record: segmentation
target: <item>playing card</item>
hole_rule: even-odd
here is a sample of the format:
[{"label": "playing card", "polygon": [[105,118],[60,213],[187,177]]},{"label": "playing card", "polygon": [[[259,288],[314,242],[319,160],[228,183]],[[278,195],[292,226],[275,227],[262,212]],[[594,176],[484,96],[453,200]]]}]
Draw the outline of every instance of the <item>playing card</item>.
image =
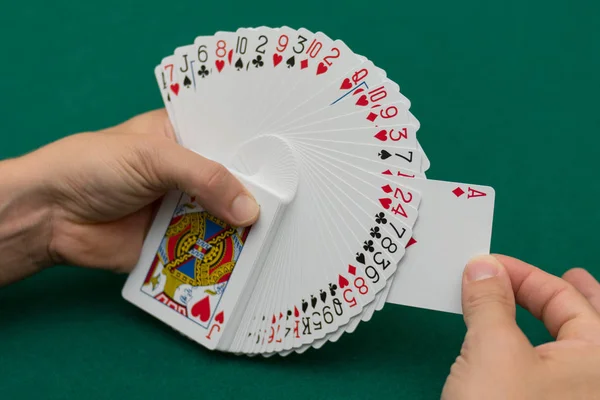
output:
[{"label": "playing card", "polygon": [[281,200],[247,180],[245,184],[251,188],[261,208],[261,220],[251,228],[235,228],[204,210],[193,198],[178,192],[169,193],[165,198],[144,244],[139,262],[128,279],[123,290],[123,297],[196,341],[211,349],[216,348],[223,333],[230,323],[230,318],[243,295],[244,288],[252,285],[252,275],[270,243],[271,228],[283,211],[284,205]]},{"label": "playing card", "polygon": [[386,302],[455,313],[461,313],[461,292],[462,272],[468,260],[476,255],[489,254],[495,192],[491,187],[420,179],[404,179],[403,184],[419,191],[422,196],[418,222],[414,227],[412,239],[400,264]]},{"label": "playing card", "polygon": [[[272,113],[276,116],[269,125],[264,124],[263,129],[267,132],[282,124],[282,121],[292,121],[298,113],[302,114],[301,105],[316,95],[323,87],[327,87],[331,82],[336,81],[338,77],[361,63],[361,62],[342,41],[332,41],[322,33],[317,33],[309,44],[305,52],[304,59],[300,60],[302,74],[294,86],[280,102]],[[312,61],[312,66],[308,64]]]}]

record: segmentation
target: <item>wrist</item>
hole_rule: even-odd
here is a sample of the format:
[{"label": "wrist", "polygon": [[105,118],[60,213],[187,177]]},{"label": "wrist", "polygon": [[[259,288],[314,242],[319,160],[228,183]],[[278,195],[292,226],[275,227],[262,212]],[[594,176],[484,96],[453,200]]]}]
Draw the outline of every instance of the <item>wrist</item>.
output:
[{"label": "wrist", "polygon": [[0,162],[0,175],[2,182],[0,186],[0,255],[0,287],[33,274],[52,264],[52,259],[49,249],[52,236],[52,203],[47,193],[47,183],[43,177],[44,167],[33,165],[29,157],[25,156],[20,158],[7,160]]}]

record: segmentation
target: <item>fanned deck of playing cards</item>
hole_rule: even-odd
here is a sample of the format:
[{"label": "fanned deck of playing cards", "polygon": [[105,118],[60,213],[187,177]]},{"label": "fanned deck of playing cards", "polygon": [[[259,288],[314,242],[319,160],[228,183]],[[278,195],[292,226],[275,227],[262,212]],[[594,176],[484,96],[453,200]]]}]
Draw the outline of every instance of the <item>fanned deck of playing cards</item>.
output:
[{"label": "fanned deck of playing cards", "polygon": [[369,60],[352,52],[344,42],[302,29],[260,27],[197,37],[193,44],[178,48],[155,69],[155,75],[180,144],[226,166],[249,188],[262,208],[258,223],[249,228],[233,228],[209,213],[185,193],[170,193],[164,200],[143,247],[141,258],[122,291],[125,298],[207,348],[241,354],[284,355],[320,346],[354,330],[388,302],[459,313],[461,272],[469,257],[490,252],[494,191],[490,187],[428,180],[424,177],[430,163],[417,139],[420,123],[409,111],[410,103],[397,85]]}]

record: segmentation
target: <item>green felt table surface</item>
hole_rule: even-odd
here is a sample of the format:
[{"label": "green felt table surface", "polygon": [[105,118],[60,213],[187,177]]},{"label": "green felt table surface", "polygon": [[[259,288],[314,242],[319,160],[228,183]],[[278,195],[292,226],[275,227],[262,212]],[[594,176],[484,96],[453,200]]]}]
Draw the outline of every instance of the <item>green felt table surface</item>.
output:
[{"label": "green felt table surface", "polygon": [[[429,178],[492,185],[497,191],[492,251],[514,255],[559,275],[572,266],[585,266],[599,276],[598,237],[600,182],[598,178],[600,63],[600,29],[597,21],[600,3],[589,0],[421,1],[345,0],[289,2],[201,1],[31,1],[3,2],[0,9],[0,158],[16,156],[69,134],[110,126],[138,113],[162,106],[152,71],[156,63],[176,47],[191,42],[195,36],[246,26],[304,26],[340,39],[387,71],[413,103],[412,111],[423,124],[418,136],[432,161]],[[390,305],[337,343],[303,355],[269,359],[237,357],[207,351],[120,298],[125,276],[75,268],[57,267],[0,291],[0,399],[228,398],[355,399],[374,398],[437,399],[450,366],[459,351],[465,331],[461,316]],[[520,309],[517,320],[534,344],[551,339],[541,324]]]}]

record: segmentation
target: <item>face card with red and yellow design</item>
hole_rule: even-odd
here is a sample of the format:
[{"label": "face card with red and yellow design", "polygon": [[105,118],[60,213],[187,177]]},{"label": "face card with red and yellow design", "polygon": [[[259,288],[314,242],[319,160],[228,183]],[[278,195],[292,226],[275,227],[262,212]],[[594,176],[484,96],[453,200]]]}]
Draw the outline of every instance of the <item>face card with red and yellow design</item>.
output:
[{"label": "face card with red and yellow design", "polygon": [[182,194],[180,200],[173,213],[171,220],[140,290],[208,330],[213,320],[223,325],[224,319],[223,311],[216,313],[236,263],[244,247],[250,228],[234,228],[204,210],[194,199]]},{"label": "face card with red and yellow design", "polygon": [[268,236],[282,204],[279,199],[267,192],[254,187],[253,191],[259,203],[264,208],[261,221],[253,226],[242,228],[234,227],[208,212],[197,203],[196,199],[183,193],[173,192],[166,196],[145,242],[139,262],[123,289],[123,297],[156,316],[191,338],[210,348],[216,348],[225,330],[230,324],[237,303],[244,300],[244,288],[253,281],[262,247],[269,242]]}]

